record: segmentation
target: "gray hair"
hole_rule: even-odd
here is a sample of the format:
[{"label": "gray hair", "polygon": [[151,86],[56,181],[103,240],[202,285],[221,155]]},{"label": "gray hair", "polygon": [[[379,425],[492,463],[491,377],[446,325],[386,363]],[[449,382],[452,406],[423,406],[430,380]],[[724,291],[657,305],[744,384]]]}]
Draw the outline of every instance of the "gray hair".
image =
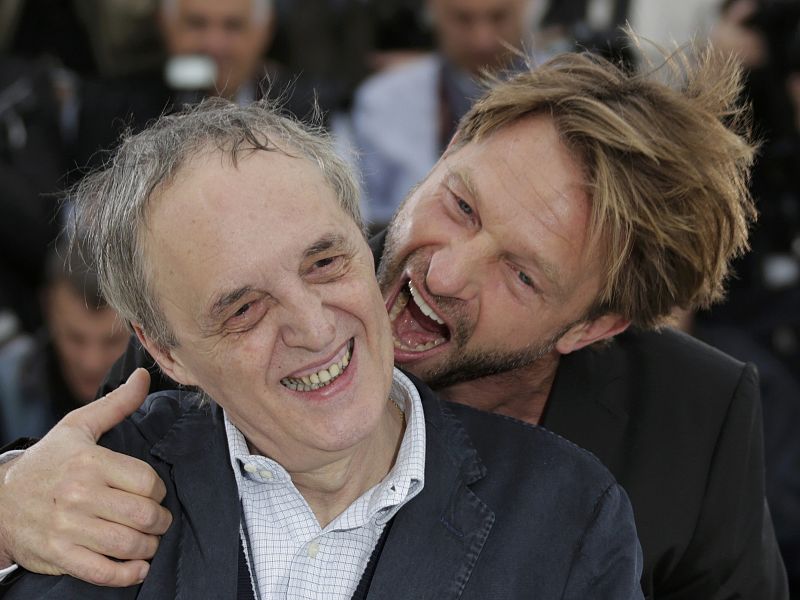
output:
[{"label": "gray hair", "polygon": [[359,210],[358,186],[347,164],[336,155],[330,138],[318,127],[309,126],[282,115],[264,101],[242,107],[221,98],[210,98],[177,114],[163,116],[145,130],[135,135],[125,135],[114,155],[103,168],[83,178],[72,191],[75,208],[75,237],[85,236],[91,261],[96,266],[101,290],[108,303],[127,321],[139,324],[146,335],[164,348],[176,347],[177,341],[163,314],[147,273],[147,259],[143,243],[150,200],[172,182],[177,174],[191,159],[207,152],[217,152],[230,159],[234,167],[242,153],[269,151],[306,159],[318,167],[338,198],[341,207],[364,233],[365,229]]},{"label": "gray hair", "polygon": [[69,286],[76,295],[82,299],[86,310],[99,311],[107,307],[107,303],[101,294],[96,271],[87,262],[87,246],[85,241],[80,235],[69,239],[64,235],[59,235],[54,244],[48,251],[45,262],[45,282],[48,287],[63,283]]}]

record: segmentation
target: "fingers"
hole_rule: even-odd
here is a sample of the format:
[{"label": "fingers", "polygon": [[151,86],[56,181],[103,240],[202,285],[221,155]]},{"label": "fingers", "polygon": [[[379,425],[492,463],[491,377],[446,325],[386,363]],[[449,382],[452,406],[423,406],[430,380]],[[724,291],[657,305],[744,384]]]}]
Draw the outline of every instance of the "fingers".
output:
[{"label": "fingers", "polygon": [[73,543],[93,552],[116,559],[128,560],[133,559],[151,559],[157,550],[160,541],[158,536],[144,534],[128,527],[98,519],[87,520],[74,537]]},{"label": "fingers", "polygon": [[64,469],[70,475],[53,482],[52,493],[55,515],[63,513],[81,518],[95,517],[129,527],[147,534],[161,535],[168,529],[172,519],[170,512],[160,504],[166,494],[165,484],[151,466],[140,460],[100,447],[93,447],[91,452],[79,455],[65,464]]},{"label": "fingers", "polygon": [[[112,489],[104,490],[101,498],[97,498],[95,504],[96,516],[106,522],[115,523],[140,533],[158,536],[163,535],[172,523],[172,515],[167,509],[151,499]],[[112,552],[102,552],[117,558],[149,558],[149,555],[132,556],[136,553],[129,550],[128,555],[123,555]]]},{"label": "fingers", "polygon": [[149,564],[142,560],[136,560],[117,562],[82,547],[77,546],[70,549],[68,554],[65,558],[65,569],[68,574],[98,586],[124,587],[141,583],[144,579],[149,569]]},{"label": "fingers", "polygon": [[166,495],[166,488],[164,483],[153,468],[144,461],[97,446],[97,451],[91,459],[94,464],[92,468],[97,471],[97,478],[112,488],[154,500],[160,503]]},{"label": "fingers", "polygon": [[150,377],[146,369],[139,368],[131,374],[126,383],[107,395],[67,415],[62,421],[65,425],[79,427],[89,433],[95,441],[142,405],[149,389]]}]

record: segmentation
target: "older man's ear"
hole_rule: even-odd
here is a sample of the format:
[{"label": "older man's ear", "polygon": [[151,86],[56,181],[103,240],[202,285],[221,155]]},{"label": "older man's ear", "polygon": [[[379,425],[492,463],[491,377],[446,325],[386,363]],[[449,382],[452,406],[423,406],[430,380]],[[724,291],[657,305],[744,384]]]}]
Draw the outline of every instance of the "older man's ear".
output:
[{"label": "older man's ear", "polygon": [[197,384],[189,371],[178,357],[169,349],[156,342],[145,333],[139,324],[135,323],[130,323],[141,344],[156,361],[163,372],[174,381],[187,386],[195,386]]}]

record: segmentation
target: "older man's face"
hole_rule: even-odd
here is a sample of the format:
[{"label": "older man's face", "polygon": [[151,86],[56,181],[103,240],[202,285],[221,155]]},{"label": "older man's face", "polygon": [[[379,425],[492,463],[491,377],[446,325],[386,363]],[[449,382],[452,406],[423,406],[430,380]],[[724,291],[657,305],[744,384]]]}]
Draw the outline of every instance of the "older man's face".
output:
[{"label": "older man's face", "polygon": [[562,335],[581,319],[597,295],[601,281],[599,257],[588,248],[587,225],[591,216],[580,167],[560,140],[552,122],[547,117],[530,117],[501,129],[480,142],[468,144],[444,157],[420,186],[411,194],[392,223],[379,277],[393,329],[396,362],[438,387],[528,366],[553,350]]},{"label": "older man's face", "polygon": [[358,228],[339,206],[334,194],[318,169],[305,159],[291,158],[279,152],[258,151],[241,157],[236,168],[216,152],[193,160],[155,200],[148,217],[149,228],[145,240],[154,289],[179,344],[169,352],[175,376],[183,383],[200,386],[222,406],[255,449],[279,461],[289,470],[308,469],[330,461],[331,453],[344,452],[371,440],[387,407],[392,365],[391,335],[383,302],[375,280],[371,254]]}]

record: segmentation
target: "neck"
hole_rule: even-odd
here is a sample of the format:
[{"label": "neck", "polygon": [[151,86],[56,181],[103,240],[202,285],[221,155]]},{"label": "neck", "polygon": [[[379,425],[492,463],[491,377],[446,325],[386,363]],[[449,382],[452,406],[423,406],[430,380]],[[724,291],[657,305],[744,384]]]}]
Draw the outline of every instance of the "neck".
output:
[{"label": "neck", "polygon": [[374,434],[351,452],[332,461],[308,469],[289,471],[293,483],[314,513],[321,527],[325,527],[366,491],[378,484],[388,473],[394,464],[403,436],[405,425],[403,415],[397,408],[393,401],[389,400],[385,414]]},{"label": "neck", "polygon": [[560,355],[553,351],[528,367],[460,383],[438,391],[445,400],[467,405],[477,409],[508,416],[533,424],[539,424],[546,405],[558,367]]}]

